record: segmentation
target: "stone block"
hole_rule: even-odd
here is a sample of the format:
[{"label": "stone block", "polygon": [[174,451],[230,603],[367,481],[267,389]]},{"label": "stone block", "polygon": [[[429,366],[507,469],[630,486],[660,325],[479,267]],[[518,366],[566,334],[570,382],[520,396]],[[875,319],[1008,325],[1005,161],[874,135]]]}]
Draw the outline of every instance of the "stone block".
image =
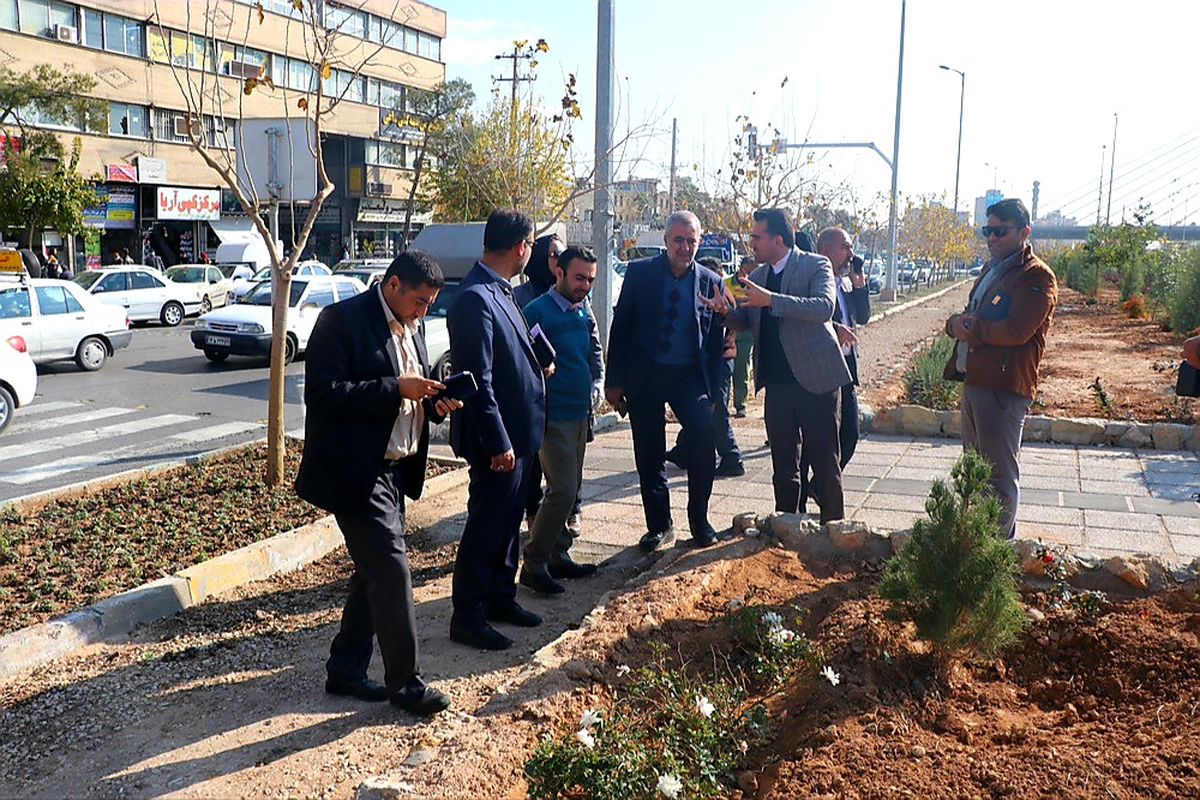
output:
[{"label": "stone block", "polygon": [[1045,565],[1038,553],[1041,548],[1041,543],[1027,540],[1016,540],[1012,544],[1020,565],[1021,571],[1026,575],[1040,577],[1045,574]]},{"label": "stone block", "polygon": [[775,512],[761,521],[762,526],[773,536],[777,537],[792,536],[802,536],[819,531],[820,527],[813,521],[809,519],[804,515],[779,512]]},{"label": "stone block", "polygon": [[1168,572],[1160,560],[1146,555],[1112,556],[1102,564],[1104,570],[1120,579],[1133,588],[1141,591],[1158,590],[1166,588]]},{"label": "stone block", "polygon": [[875,410],[869,405],[859,402],[859,428],[861,434],[866,434],[874,431],[874,422],[876,415]]},{"label": "stone block", "polygon": [[1051,421],[1050,434],[1050,440],[1059,443],[1082,445],[1092,445],[1103,441],[1105,430],[1106,420],[1094,418],[1056,418]]},{"label": "stone block", "polygon": [[891,532],[890,536],[891,546],[893,554],[900,552],[910,540],[912,536],[911,530],[900,530]]},{"label": "stone block", "polygon": [[866,545],[871,532],[864,523],[853,520],[839,520],[826,523],[825,529],[833,545],[838,549],[856,551],[860,550]]},{"label": "stone block", "polygon": [[1025,423],[1022,436],[1022,441],[1043,442],[1051,441],[1051,436],[1052,418],[1040,415],[1031,415],[1026,417]]},{"label": "stone block", "polygon": [[957,410],[939,411],[941,422],[942,435],[957,438],[961,437],[961,412]]},{"label": "stone block", "polygon": [[759,519],[757,515],[753,513],[748,512],[735,515],[732,519],[732,528],[735,533],[745,535],[746,530],[752,528],[757,528],[759,525]]},{"label": "stone block", "polygon": [[1144,448],[1152,446],[1151,425],[1140,423],[1131,423],[1128,427],[1114,443],[1119,447],[1137,449]]},{"label": "stone block", "polygon": [[1190,426],[1190,432],[1185,438],[1183,445],[1183,449],[1196,452],[1200,452],[1200,424]]},{"label": "stone block", "polygon": [[1154,447],[1160,450],[1184,450],[1184,440],[1192,435],[1191,426],[1173,423],[1154,422],[1152,426],[1151,434]]},{"label": "stone block", "polygon": [[941,419],[936,411],[921,406],[905,404],[877,413],[875,421],[876,431],[884,432],[880,427],[880,419],[886,419],[895,430],[885,432],[918,436],[938,436],[941,432]]}]

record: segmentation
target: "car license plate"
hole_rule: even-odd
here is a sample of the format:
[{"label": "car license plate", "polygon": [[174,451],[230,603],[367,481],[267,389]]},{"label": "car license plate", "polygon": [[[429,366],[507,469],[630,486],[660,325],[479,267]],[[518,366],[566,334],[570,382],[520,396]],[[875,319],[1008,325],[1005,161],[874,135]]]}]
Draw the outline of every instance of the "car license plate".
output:
[{"label": "car license plate", "polygon": [[205,344],[213,346],[230,346],[231,342],[231,338],[227,336],[223,336],[205,335]]}]

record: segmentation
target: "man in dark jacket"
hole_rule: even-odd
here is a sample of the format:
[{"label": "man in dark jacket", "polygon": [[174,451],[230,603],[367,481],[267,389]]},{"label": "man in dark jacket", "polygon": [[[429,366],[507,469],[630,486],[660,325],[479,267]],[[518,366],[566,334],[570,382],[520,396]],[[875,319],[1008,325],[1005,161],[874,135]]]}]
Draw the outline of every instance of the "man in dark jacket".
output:
[{"label": "man in dark jacket", "polygon": [[725,291],[720,276],[695,261],[701,235],[700,221],[692,212],[680,211],[668,217],[665,234],[666,254],[630,263],[613,316],[605,394],[613,408],[628,409],[632,428],[635,458],[648,530],[639,544],[649,552],[674,541],[665,466],[665,406],[669,404],[682,426],[688,454],[688,520],[694,545],[707,546],[716,541],[716,532],[707,520],[715,463],[712,433],[712,400],[719,398],[724,364],[724,320],[712,310],[715,303],[724,305]]},{"label": "man in dark jacket", "polygon": [[[411,577],[405,546],[405,496],[417,500],[424,484],[430,421],[437,422],[462,405],[457,399],[433,399],[443,385],[430,379],[423,320],[444,282],[439,265],[425,253],[411,251],[396,257],[377,286],[348,300],[326,307],[318,318],[308,344],[305,371],[305,448],[295,487],[300,497],[334,514],[355,566],[339,632],[332,643],[327,668],[326,692],[375,701],[390,699],[394,705],[422,716],[446,709],[450,699],[420,679]],[[366,677],[372,649],[372,633],[378,640],[385,669],[384,686]]]},{"label": "man in dark jacket", "polygon": [[987,224],[982,228],[991,259],[973,286],[966,312],[949,317],[945,331],[959,341],[955,353],[946,366],[945,378],[965,381],[961,405],[961,429],[964,449],[975,449],[993,465],[991,486],[1003,509],[1000,534],[1014,539],[1019,498],[1019,454],[1025,417],[1037,390],[1038,370],[1057,297],[1056,275],[1034,254],[1030,245],[1030,215],[1020,199],[1004,199],[987,208]]}]

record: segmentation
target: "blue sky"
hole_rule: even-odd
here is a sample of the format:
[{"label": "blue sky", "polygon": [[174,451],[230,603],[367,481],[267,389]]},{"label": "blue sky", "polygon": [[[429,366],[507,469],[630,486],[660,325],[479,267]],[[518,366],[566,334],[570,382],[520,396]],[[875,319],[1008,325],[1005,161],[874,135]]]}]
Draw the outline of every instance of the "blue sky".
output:
[{"label": "blue sky", "polygon": [[[1094,219],[1102,144],[1111,146],[1114,112],[1120,113],[1113,216],[1148,195],[1164,221],[1200,218],[1200,108],[1191,93],[1200,4],[1147,0],[1140,3],[1012,0],[989,4],[948,0],[910,0],[908,7],[899,185],[902,193],[943,195],[952,202],[959,109],[959,77],[937,68],[944,63],[967,72],[960,210],[995,181],[1004,193],[1030,199],[1033,180],[1041,181],[1041,214],[1060,207],[1086,220]],[[737,114],[749,114],[763,129],[768,121],[793,141],[873,141],[889,156],[892,150],[900,0],[762,0],[749,4],[694,0],[617,0],[615,33],[619,115],[617,130],[646,123],[658,131],[636,155],[629,151],[622,171],[650,177],[668,172],[671,117],[679,118],[679,170],[715,189],[714,171],[728,160]],[[481,0],[434,0],[449,13],[449,30],[443,51],[449,77],[465,77],[485,99],[503,63],[493,58],[517,39],[546,37],[552,51],[541,59],[535,92],[552,103],[560,96],[563,76],[575,72],[585,117],[577,132],[582,150],[591,148],[595,108],[596,5],[586,0],[512,0],[503,4]],[[817,180],[851,183],[862,198],[887,190],[891,176],[882,160],[868,151],[821,151],[810,171]]]}]

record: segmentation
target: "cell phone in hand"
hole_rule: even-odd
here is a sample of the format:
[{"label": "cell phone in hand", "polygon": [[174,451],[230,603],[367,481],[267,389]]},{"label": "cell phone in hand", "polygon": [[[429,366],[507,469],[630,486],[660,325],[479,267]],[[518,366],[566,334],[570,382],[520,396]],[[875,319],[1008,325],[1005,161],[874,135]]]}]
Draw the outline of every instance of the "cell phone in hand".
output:
[{"label": "cell phone in hand", "polygon": [[861,256],[856,255],[851,258],[851,265],[854,272],[859,275],[863,274],[864,260]]},{"label": "cell phone in hand", "polygon": [[447,377],[442,383],[446,388],[432,398],[433,403],[446,398],[454,399],[465,402],[478,391],[478,386],[472,373],[468,371],[463,371]]}]

